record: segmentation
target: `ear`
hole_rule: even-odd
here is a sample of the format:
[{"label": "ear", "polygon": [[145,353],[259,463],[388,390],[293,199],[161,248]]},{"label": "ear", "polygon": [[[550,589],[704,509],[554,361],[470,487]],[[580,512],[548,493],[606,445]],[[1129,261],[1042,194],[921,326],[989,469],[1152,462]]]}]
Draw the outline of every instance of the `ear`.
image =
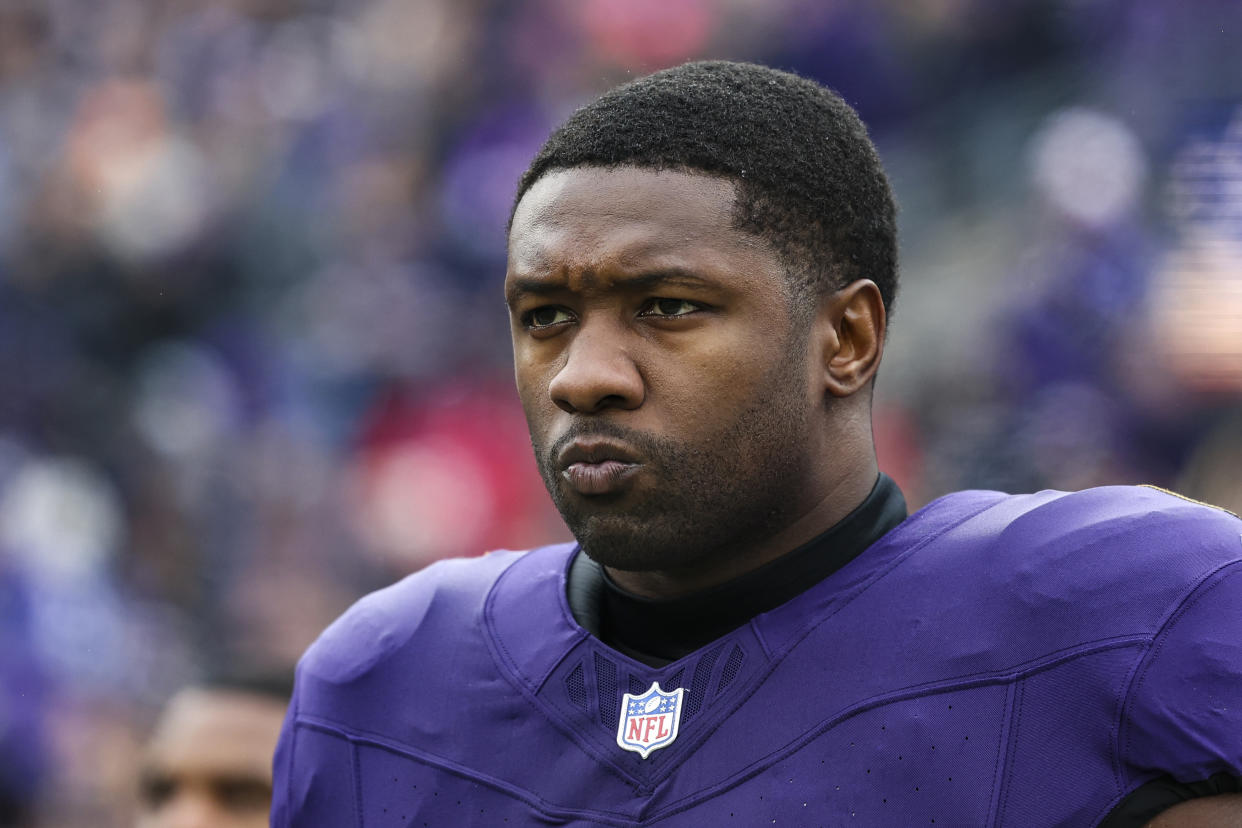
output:
[{"label": "ear", "polygon": [[821,376],[826,391],[836,397],[849,397],[866,387],[878,368],[883,350],[886,328],[886,313],[879,288],[872,280],[860,279],[821,299],[815,326],[821,357]]}]

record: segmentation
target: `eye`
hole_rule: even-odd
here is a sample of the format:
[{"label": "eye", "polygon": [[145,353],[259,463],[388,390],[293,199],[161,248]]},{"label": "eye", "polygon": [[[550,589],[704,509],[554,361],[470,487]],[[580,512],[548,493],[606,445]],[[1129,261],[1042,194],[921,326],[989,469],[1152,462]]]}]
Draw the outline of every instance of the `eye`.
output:
[{"label": "eye", "polygon": [[244,813],[265,812],[271,807],[271,786],[259,779],[238,778],[240,779],[221,779],[216,782],[214,791],[217,802],[230,812],[240,814]]},{"label": "eye", "polygon": [[657,298],[649,301],[640,315],[651,317],[663,317],[668,318],[685,316],[702,309],[701,305],[687,300],[670,298]]},{"label": "eye", "polygon": [[144,774],[140,781],[140,799],[146,808],[153,811],[161,808],[172,799],[176,792],[177,784],[175,780],[167,776],[154,774]]},{"label": "eye", "polygon": [[566,309],[555,306],[541,306],[522,315],[522,321],[525,326],[531,329],[541,329],[564,323],[572,320],[572,316]]}]

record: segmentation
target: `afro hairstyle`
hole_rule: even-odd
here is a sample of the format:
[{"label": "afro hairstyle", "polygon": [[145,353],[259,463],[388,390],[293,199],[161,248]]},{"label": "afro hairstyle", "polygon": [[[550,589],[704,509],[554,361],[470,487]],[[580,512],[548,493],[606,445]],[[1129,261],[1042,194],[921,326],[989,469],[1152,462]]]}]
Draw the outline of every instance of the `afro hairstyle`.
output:
[{"label": "afro hairstyle", "polygon": [[549,172],[587,166],[606,167],[632,166],[721,176],[736,182],[735,227],[768,240],[786,268],[796,300],[803,300],[829,293],[857,279],[870,278],[879,287],[886,309],[891,309],[897,290],[896,205],[877,153],[858,115],[839,95],[811,80],[756,64],[722,61],[697,61],[660,71],[617,87],[574,112],[547,140],[519,181],[513,209],[536,181]]}]

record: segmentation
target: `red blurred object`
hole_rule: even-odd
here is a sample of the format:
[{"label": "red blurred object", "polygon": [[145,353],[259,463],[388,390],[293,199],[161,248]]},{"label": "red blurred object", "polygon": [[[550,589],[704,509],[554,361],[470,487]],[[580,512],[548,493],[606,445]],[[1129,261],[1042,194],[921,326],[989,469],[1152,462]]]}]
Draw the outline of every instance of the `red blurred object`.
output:
[{"label": "red blurred object", "polygon": [[579,26],[597,53],[630,69],[652,69],[666,67],[696,56],[702,52],[712,33],[714,14],[707,0],[585,0],[567,4]]},{"label": "red blurred object", "polygon": [[565,537],[533,462],[526,425],[514,392],[507,387],[451,381],[431,388],[395,389],[380,399],[365,419],[350,480],[353,522],[368,546],[390,567],[409,572],[442,557],[472,555],[497,547],[520,548]]}]

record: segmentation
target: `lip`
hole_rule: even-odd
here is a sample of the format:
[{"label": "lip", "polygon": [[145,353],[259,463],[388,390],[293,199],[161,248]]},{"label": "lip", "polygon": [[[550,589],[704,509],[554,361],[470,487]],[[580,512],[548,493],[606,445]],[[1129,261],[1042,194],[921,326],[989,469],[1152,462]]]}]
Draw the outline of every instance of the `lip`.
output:
[{"label": "lip", "polygon": [[573,490],[582,495],[593,496],[615,493],[623,488],[640,465],[636,454],[626,446],[610,441],[582,439],[570,443],[558,454],[558,463],[562,476]]},{"label": "lip", "polygon": [[562,476],[576,492],[582,495],[601,495],[614,493],[622,489],[630,476],[638,468],[637,464],[608,460],[598,463],[577,462],[570,465],[562,472]]},{"label": "lip", "polygon": [[558,453],[557,464],[562,471],[576,463],[598,464],[610,461],[627,464],[637,464],[640,460],[635,452],[623,444],[607,440],[599,439],[580,438],[569,443]]}]

